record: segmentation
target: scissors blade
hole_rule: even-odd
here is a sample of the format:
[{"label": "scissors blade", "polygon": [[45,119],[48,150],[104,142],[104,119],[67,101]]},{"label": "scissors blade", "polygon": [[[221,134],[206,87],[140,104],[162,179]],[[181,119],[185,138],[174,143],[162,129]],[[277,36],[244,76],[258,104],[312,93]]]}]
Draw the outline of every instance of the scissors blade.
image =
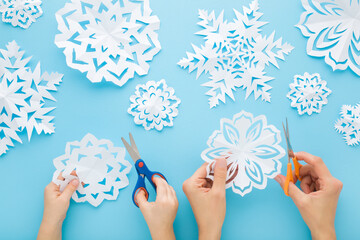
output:
[{"label": "scissors blade", "polygon": [[129,154],[135,163],[137,163],[135,162],[141,158],[139,154],[134,150],[132,146],[129,145],[127,141],[123,138],[121,138],[122,141]]},{"label": "scissors blade", "polygon": [[132,134],[130,133],[129,132],[130,143],[134,151],[140,156],[138,149],[135,142]]},{"label": "scissors blade", "polygon": [[288,122],[286,117],[286,127],[285,129],[284,123],[282,123],[285,134],[286,143],[287,145],[288,159],[289,161],[291,160],[289,159],[294,157],[294,153],[290,142],[289,133]]}]

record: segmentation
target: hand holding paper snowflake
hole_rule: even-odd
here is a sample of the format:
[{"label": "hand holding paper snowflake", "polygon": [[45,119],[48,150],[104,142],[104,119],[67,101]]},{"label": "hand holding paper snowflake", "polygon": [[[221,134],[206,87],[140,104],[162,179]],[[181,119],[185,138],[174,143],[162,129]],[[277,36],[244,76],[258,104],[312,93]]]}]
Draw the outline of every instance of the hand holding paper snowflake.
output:
[{"label": "hand holding paper snowflake", "polygon": [[47,73],[41,74],[39,62],[33,72],[28,65],[30,58],[23,58],[24,52],[19,50],[19,47],[14,40],[7,45],[7,50],[1,48],[0,67],[0,156],[8,150],[8,146],[13,146],[13,140],[22,142],[17,133],[26,130],[30,141],[34,128],[39,135],[42,131],[46,134],[54,133],[55,128],[52,122],[54,117],[48,115],[55,107],[44,107],[48,100],[56,101],[50,92],[56,90],[62,79],[62,75],[57,73]]},{"label": "hand holding paper snowflake", "polygon": [[226,184],[226,188],[232,187],[234,192],[243,196],[252,191],[252,188],[264,189],[266,187],[268,178],[273,178],[279,174],[282,166],[280,160],[285,154],[284,149],[280,146],[281,138],[279,130],[272,125],[267,125],[266,117],[262,115],[255,117],[250,113],[243,111],[234,115],[232,120],[223,118],[220,122],[221,127],[220,131],[214,131],[208,140],[207,144],[209,148],[202,152],[201,157],[209,164],[207,169],[209,178],[213,180],[214,159],[221,157],[227,157],[228,169]]},{"label": "hand holding paper snowflake", "polygon": [[2,21],[7,23],[11,23],[14,27],[18,26],[26,29],[34,22],[36,21],[36,18],[40,17],[43,13],[41,8],[42,0],[2,0],[0,3],[0,13],[2,13]]},{"label": "hand holding paper snowflake", "polygon": [[72,0],[56,13],[58,28],[61,33],[55,36],[55,44],[60,48],[64,48],[64,52],[67,64],[71,67],[87,74],[87,78],[92,82],[110,81],[120,86],[124,85],[129,79],[133,78],[135,74],[142,76],[148,73],[149,69],[149,63],[161,48],[156,31],[159,29],[160,21],[157,16],[153,16],[149,4],[149,0],[140,0],[136,1],[126,0],[119,1],[105,0],[94,1],[90,0]]},{"label": "hand holding paper snowflake", "polygon": [[353,71],[360,76],[360,0],[302,0],[302,4],[306,11],[302,14],[299,22],[297,26],[301,31],[304,36],[308,38],[307,47],[307,53],[312,56],[319,57],[325,57],[325,62],[331,66],[335,70],[337,69],[344,70],[349,67]]},{"label": "hand holding paper snowflake", "polygon": [[137,85],[135,95],[130,96],[131,105],[128,110],[128,113],[134,116],[134,122],[139,125],[143,125],[146,130],[149,130],[154,128],[161,132],[164,126],[173,126],[173,118],[178,115],[178,107],[181,102],[180,99],[175,96],[175,92],[173,88],[167,86],[165,79],[158,82],[150,81],[143,85]]},{"label": "hand holding paper snowflake", "polygon": [[297,75],[294,76],[294,82],[290,84],[291,91],[286,96],[291,100],[291,106],[297,108],[299,114],[302,115],[306,113],[310,116],[313,112],[320,113],[322,109],[322,106],[328,103],[327,97],[331,94],[331,90],[326,87],[327,82],[321,79],[319,74],[314,74],[310,75],[307,71],[304,75],[305,76]]},{"label": "hand holding paper snowflake", "polygon": [[211,108],[217,106],[220,101],[225,103],[225,99],[226,95],[235,101],[233,93],[237,88],[242,88],[246,90],[246,99],[253,93],[256,100],[260,97],[265,101],[270,102],[270,92],[271,87],[268,83],[274,78],[266,76],[264,71],[266,66],[270,63],[278,68],[277,59],[284,60],[284,55],[290,53],[293,47],[286,43],[282,44],[282,39],[274,40],[275,33],[273,32],[269,37],[263,36],[260,33],[262,26],[267,23],[260,21],[262,15],[259,11],[258,2],[256,0],[251,3],[249,8],[243,7],[243,15],[234,9],[236,17],[233,22],[228,23],[223,20],[223,12],[216,18],[214,11],[209,14],[204,10],[199,10],[199,18],[202,20],[197,24],[205,29],[195,34],[203,36],[206,44],[200,47],[193,45],[194,53],[187,53],[187,57],[180,60],[178,64],[183,68],[188,68],[190,73],[197,69],[197,78],[203,73],[209,73],[211,81],[207,82],[202,85],[211,88],[206,94],[210,96],[209,103]]},{"label": "hand holding paper snowflake", "polygon": [[339,120],[335,123],[335,127],[336,131],[344,135],[344,138],[347,144],[351,146],[360,144],[360,104],[359,104],[355,106],[346,105],[342,106],[341,112],[340,114],[341,116]]},{"label": "hand holding paper snowflake", "polygon": [[[131,168],[131,164],[125,159],[125,148],[115,147],[111,141],[103,139],[99,140],[91,134],[87,134],[80,142],[67,142],[65,154],[53,160],[56,170],[53,176],[53,182],[60,186],[61,192],[70,181],[77,177],[71,174],[74,170],[81,184],[72,197],[75,202],[83,202],[87,201],[91,204],[96,207],[105,199],[110,200],[116,200],[119,193],[119,189],[126,187],[129,183],[127,176]],[[60,173],[65,180],[59,180],[58,177]]]}]

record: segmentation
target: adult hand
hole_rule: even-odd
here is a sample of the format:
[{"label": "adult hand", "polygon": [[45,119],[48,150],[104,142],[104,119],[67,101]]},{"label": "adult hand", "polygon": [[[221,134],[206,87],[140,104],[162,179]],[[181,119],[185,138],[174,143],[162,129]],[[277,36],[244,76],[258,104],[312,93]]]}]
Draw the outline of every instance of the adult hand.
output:
[{"label": "adult hand", "polygon": [[215,164],[214,175],[214,181],[210,182],[206,179],[207,173],[206,168],[208,163],[205,163],[188,179],[183,183],[183,190],[189,201],[195,216],[199,230],[199,239],[213,240],[220,239],[222,226],[225,218],[226,210],[226,200],[225,187],[227,172],[227,163],[225,159],[217,159]]},{"label": "adult hand", "polygon": [[[318,240],[326,239],[327,240],[336,239],[335,229],[334,224],[338,199],[343,186],[342,182],[332,176],[322,159],[305,152],[300,152],[295,154],[299,161],[305,161],[307,164],[301,167],[300,174],[302,180],[300,185],[301,191],[297,186],[290,182],[289,189],[289,195],[297,206],[305,222],[309,228],[313,239]],[[275,179],[284,189],[285,176],[279,175]]]}]

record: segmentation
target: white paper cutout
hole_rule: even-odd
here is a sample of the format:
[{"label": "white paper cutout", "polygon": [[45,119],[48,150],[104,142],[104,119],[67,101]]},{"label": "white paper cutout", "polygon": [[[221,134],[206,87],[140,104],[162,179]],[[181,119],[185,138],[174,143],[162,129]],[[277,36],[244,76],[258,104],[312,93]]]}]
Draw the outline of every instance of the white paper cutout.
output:
[{"label": "white paper cutout", "polygon": [[207,170],[208,174],[207,177],[213,180],[215,159],[221,157],[226,157],[228,166],[226,188],[231,188],[236,193],[243,196],[252,191],[253,188],[262,189],[266,187],[268,178],[273,178],[280,173],[282,164],[279,160],[285,155],[285,150],[279,145],[281,141],[280,131],[272,125],[268,125],[266,117],[262,115],[255,117],[250,113],[243,111],[234,115],[233,119],[222,118],[220,121],[220,130],[215,130],[206,143],[209,148],[203,151],[201,155],[202,159],[209,163]]},{"label": "white paper cutout", "polygon": [[320,113],[322,109],[322,106],[328,103],[327,97],[331,94],[332,91],[326,87],[327,83],[326,81],[321,79],[320,75],[317,73],[311,75],[307,72],[303,75],[294,75],[294,82],[290,84],[290,92],[286,95],[291,101],[291,106],[297,109],[300,116],[306,113],[310,116],[313,112]]},{"label": "white paper cutout", "polygon": [[[126,187],[129,183],[127,176],[132,166],[125,158],[125,149],[120,147],[114,147],[111,141],[103,139],[99,140],[91,134],[87,134],[80,142],[68,142],[66,146],[65,154],[53,160],[56,170],[53,176],[53,182],[60,186],[61,192],[73,178],[77,178],[70,174],[75,171],[80,183],[76,191],[71,198],[76,202],[83,202],[87,201],[95,207],[102,203],[104,199],[109,200],[116,200],[119,193],[119,189]],[[60,172],[65,179],[64,181],[58,179]]]},{"label": "white paper cutout", "polygon": [[110,81],[120,86],[124,85],[129,79],[133,78],[135,74],[142,76],[147,74],[149,70],[149,63],[161,48],[158,38],[157,30],[159,29],[160,21],[157,16],[153,16],[149,4],[149,0],[101,0],[97,1],[89,0],[72,0],[56,13],[58,28],[61,33],[55,36],[55,44],[60,48],[64,48],[67,65],[84,73],[87,72],[87,78],[92,82]]},{"label": "white paper cutout", "polygon": [[40,17],[43,13],[41,6],[42,2],[41,0],[0,0],[0,13],[2,13],[2,21],[7,23],[11,23],[14,27],[18,26],[26,29],[34,22],[36,21],[36,18]]},{"label": "white paper cutout", "polygon": [[209,14],[204,10],[199,10],[199,17],[201,20],[198,24],[204,29],[196,33],[197,35],[204,36],[205,44],[200,47],[192,45],[195,53],[191,53],[187,52],[187,57],[180,60],[178,64],[183,68],[188,68],[190,73],[197,69],[197,79],[202,73],[206,74],[209,73],[211,80],[202,85],[211,88],[206,94],[211,97],[209,99],[210,108],[217,106],[221,100],[224,104],[226,95],[235,101],[233,93],[237,88],[243,88],[246,92],[245,100],[253,93],[256,100],[260,97],[265,101],[270,102],[270,92],[271,86],[267,84],[274,78],[266,76],[264,70],[270,63],[278,68],[277,59],[284,60],[284,54],[289,54],[293,48],[291,45],[286,43],[282,44],[282,38],[274,41],[275,31],[268,37],[261,35],[261,27],[267,23],[259,20],[263,14],[259,12],[258,1],[256,0],[250,4],[250,8],[243,7],[243,15],[234,9],[236,17],[232,22],[223,21],[223,12],[216,18],[214,11]]},{"label": "white paper cutout", "polygon": [[13,140],[22,142],[17,133],[26,130],[29,142],[30,141],[34,128],[39,135],[42,131],[46,134],[54,133],[55,126],[52,122],[54,117],[48,115],[55,107],[45,107],[48,100],[56,101],[51,92],[57,91],[57,87],[61,82],[63,75],[58,73],[53,73],[49,74],[46,72],[41,75],[40,63],[38,63],[33,72],[28,65],[31,58],[23,58],[24,51],[20,51],[19,47],[14,40],[6,45],[7,49],[0,49],[0,141],[0,156],[8,150],[8,146],[13,146]]},{"label": "white paper cutout", "polygon": [[181,102],[181,100],[174,95],[175,93],[174,88],[168,87],[164,79],[161,80],[157,82],[153,81],[149,81],[143,85],[140,84],[136,86],[135,96],[133,94],[130,98],[131,105],[128,109],[128,113],[134,116],[134,122],[139,125],[142,125],[146,130],[150,130],[154,128],[160,132],[165,126],[173,126],[173,120],[178,114],[178,107]]},{"label": "white paper cutout", "polygon": [[335,128],[337,132],[343,134],[345,140],[347,144],[351,146],[358,145],[360,144],[360,104],[354,106],[347,105],[343,105],[340,114],[340,119],[337,120],[335,124]]},{"label": "white paper cutout", "polygon": [[302,0],[302,4],[306,11],[301,16],[300,20],[297,26],[301,31],[304,36],[308,38],[307,47],[307,53],[312,56],[319,57],[325,57],[325,62],[332,67],[333,71],[337,69],[342,70],[349,68],[360,76],[360,0]]}]

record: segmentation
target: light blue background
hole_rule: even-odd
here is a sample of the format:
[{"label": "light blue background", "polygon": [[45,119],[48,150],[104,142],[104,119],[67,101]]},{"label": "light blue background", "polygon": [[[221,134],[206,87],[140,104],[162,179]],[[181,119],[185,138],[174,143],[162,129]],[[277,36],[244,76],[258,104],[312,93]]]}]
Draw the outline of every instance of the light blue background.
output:
[{"label": "light blue background", "polygon": [[[32,67],[40,60],[43,71],[64,73],[64,78],[58,92],[53,95],[57,98],[56,109],[53,113],[55,117],[56,133],[52,135],[33,135],[30,144],[26,139],[26,134],[21,134],[24,144],[16,143],[14,148],[0,158],[0,239],[35,239],[42,216],[44,187],[50,182],[54,171],[52,160],[64,153],[66,142],[79,140],[89,132],[100,138],[110,139],[118,146],[122,146],[120,139],[130,131],[134,134],[143,157],[151,168],[163,172],[176,190],[180,205],[174,226],[177,239],[197,239],[197,227],[189,204],[182,190],[182,184],[203,162],[199,155],[206,147],[206,141],[213,131],[219,129],[220,117],[230,118],[243,109],[256,115],[265,114],[269,122],[280,129],[282,121],[288,116],[293,146],[296,151],[304,150],[322,157],[333,175],[345,183],[340,197],[336,219],[336,228],[339,239],[360,239],[360,230],[358,223],[360,212],[359,201],[360,194],[357,178],[360,165],[359,153],[360,147],[349,147],[334,129],[334,123],[343,104],[355,105],[359,102],[360,79],[350,71],[334,71],[321,59],[309,57],[305,52],[306,40],[295,26],[303,10],[300,1],[288,1],[282,0],[260,1],[260,8],[264,15],[262,20],[270,22],[263,29],[268,36],[275,29],[277,38],[281,36],[295,47],[284,63],[280,62],[280,69],[270,67],[266,69],[268,75],[274,77],[271,104],[254,100],[252,95],[244,102],[244,91],[238,90],[235,94],[236,102],[230,100],[214,109],[209,109],[206,88],[199,86],[209,78],[204,75],[197,81],[195,74],[189,74],[175,64],[191,49],[191,43],[198,45],[203,43],[202,38],[193,34],[201,29],[198,25],[198,9],[215,10],[218,15],[223,8],[229,22],[234,16],[232,8],[242,11],[242,5],[248,6],[249,0],[183,0],[179,1],[151,0],[151,8],[161,21],[159,36],[163,50],[154,58],[148,76],[133,79],[121,88],[111,83],[92,84],[82,73],[67,66],[62,51],[55,46],[54,37],[57,32],[57,24],[54,13],[65,5],[65,1],[43,1],[44,15],[27,30],[15,28],[8,24],[0,23],[0,48],[4,48],[8,41],[15,40],[32,60]],[[293,202],[282,191],[274,180],[270,180],[266,189],[261,191],[256,189],[244,197],[234,194],[231,190],[227,190],[227,214],[223,228],[223,239],[310,239],[310,234]],[[64,239],[151,239],[146,224],[140,212],[131,202],[131,195],[137,176],[134,167],[130,174],[130,186],[120,191],[117,201],[104,201],[97,209],[88,203],[78,204],[72,201],[63,228]],[[161,132],[147,131],[133,123],[133,119],[127,112],[129,99],[138,83],[165,78],[169,86],[173,87],[182,102],[179,109],[179,115],[174,121],[174,127],[165,129]],[[300,117],[285,96],[295,74],[319,73],[333,92],[321,114]]]}]

